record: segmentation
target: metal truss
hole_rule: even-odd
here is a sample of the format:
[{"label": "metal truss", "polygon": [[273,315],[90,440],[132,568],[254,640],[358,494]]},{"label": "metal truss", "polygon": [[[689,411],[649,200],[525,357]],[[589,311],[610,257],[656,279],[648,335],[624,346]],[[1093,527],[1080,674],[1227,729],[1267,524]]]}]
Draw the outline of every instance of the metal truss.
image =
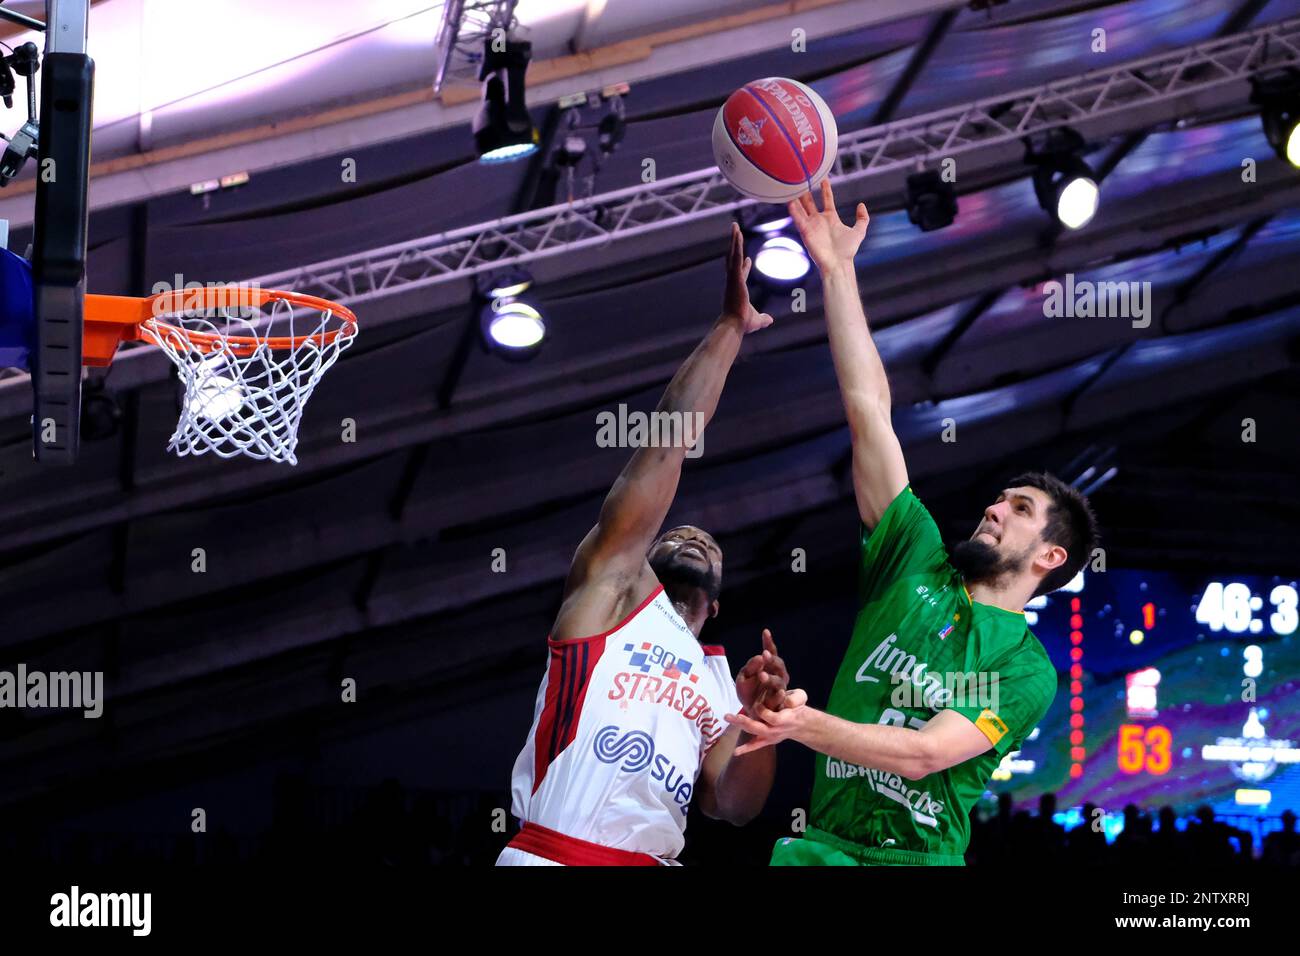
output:
[{"label": "metal truss", "polygon": [[[1241,84],[1256,74],[1300,63],[1300,17],[1084,75],[843,135],[831,177],[833,184],[856,183],[858,193],[897,193],[901,175],[964,154],[964,170],[1006,162],[1008,148],[1032,135],[1067,124],[1086,136],[1114,136],[1229,107],[1244,108]],[[495,268],[534,261],[684,225],[758,204],[739,195],[713,167],[690,173],[318,263],[257,278],[262,287],[288,289],[355,304],[390,294],[470,277]]]},{"label": "metal truss", "polygon": [[[1070,125],[1086,134],[1090,124],[1118,113],[1192,101],[1202,94],[1280,67],[1300,65],[1300,17],[1126,64],[1111,70],[1098,71],[1013,94],[991,98],[846,136],[834,171],[843,179],[909,165],[923,165],[985,146],[1015,141],[1055,127]],[[1177,113],[1158,118],[1163,121],[1181,118]]]},{"label": "metal truss", "polygon": [[446,0],[442,20],[435,43],[438,66],[435,76],[433,90],[435,97],[445,86],[477,82],[484,46],[493,29],[500,28],[508,32],[516,26],[515,11],[518,0]]}]

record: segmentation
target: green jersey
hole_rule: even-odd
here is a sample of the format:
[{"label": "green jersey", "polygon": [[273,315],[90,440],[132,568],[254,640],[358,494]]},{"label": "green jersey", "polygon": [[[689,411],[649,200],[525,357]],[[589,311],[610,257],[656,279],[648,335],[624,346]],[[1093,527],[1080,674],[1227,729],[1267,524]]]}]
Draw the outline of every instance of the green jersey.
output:
[{"label": "green jersey", "polygon": [[1041,644],[1027,628],[1024,614],[974,602],[948,557],[935,522],[909,486],[890,503],[874,532],[862,527],[858,611],[847,652],[833,685],[826,711],[849,721],[920,729],[942,709],[957,710],[986,735],[992,748],[977,757],[917,780],[817,754],[807,840],[780,840],[772,863],[883,863],[961,865],[969,837],[969,812],[1004,755],[1020,747],[1050,706],[1057,687],[1057,674]]}]

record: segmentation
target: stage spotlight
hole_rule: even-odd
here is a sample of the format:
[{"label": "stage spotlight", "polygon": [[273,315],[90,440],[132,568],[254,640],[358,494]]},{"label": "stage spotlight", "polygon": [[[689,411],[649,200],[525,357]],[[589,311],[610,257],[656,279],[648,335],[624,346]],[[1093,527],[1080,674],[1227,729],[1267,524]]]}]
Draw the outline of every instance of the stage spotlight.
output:
[{"label": "stage spotlight", "polygon": [[1300,169],[1300,71],[1289,70],[1254,80],[1251,102],[1261,107],[1261,120],[1266,137],[1280,158]]},{"label": "stage spotlight", "polygon": [[810,270],[810,261],[806,251],[796,239],[781,234],[771,234],[761,240],[752,256],[754,269],[766,280],[773,284],[784,285],[798,283]]},{"label": "stage spotlight", "polygon": [[1055,187],[1055,205],[1054,214],[1061,223],[1071,229],[1078,229],[1087,224],[1095,215],[1099,202],[1099,189],[1091,169],[1081,161],[1076,161],[1078,167],[1064,171]]},{"label": "stage spotlight", "polygon": [[484,298],[490,300],[504,299],[517,297],[529,289],[533,283],[531,275],[521,269],[512,268],[482,276],[479,281],[479,291]]},{"label": "stage spotlight", "polygon": [[908,176],[906,202],[909,220],[923,231],[933,231],[951,225],[957,215],[958,207],[956,192],[952,184],[944,181],[937,170],[927,170]]},{"label": "stage spotlight", "polygon": [[792,224],[792,220],[788,215],[783,217],[759,222],[754,226],[754,230],[760,233],[767,234],[776,234],[786,229]]},{"label": "stage spotlight", "polygon": [[540,349],[546,334],[545,322],[539,310],[531,304],[517,298],[505,299],[495,299],[483,307],[480,319],[484,341],[490,350],[504,357],[518,360],[532,358]]},{"label": "stage spotlight", "polygon": [[1042,208],[1068,229],[1080,229],[1095,216],[1099,202],[1099,186],[1094,172],[1080,157],[1084,144],[1081,136],[1070,128],[1061,128],[1049,131],[1045,147],[1040,150],[1027,152],[1027,160],[1034,165],[1033,183],[1035,194]]},{"label": "stage spotlight", "polygon": [[531,54],[531,42],[507,41],[500,50],[494,50],[494,41],[490,39],[485,44],[483,61],[479,77],[483,84],[483,103],[473,122],[472,128],[477,152],[482,163],[497,163],[515,160],[535,152],[539,145],[539,135],[527,109],[525,97],[525,77]]}]

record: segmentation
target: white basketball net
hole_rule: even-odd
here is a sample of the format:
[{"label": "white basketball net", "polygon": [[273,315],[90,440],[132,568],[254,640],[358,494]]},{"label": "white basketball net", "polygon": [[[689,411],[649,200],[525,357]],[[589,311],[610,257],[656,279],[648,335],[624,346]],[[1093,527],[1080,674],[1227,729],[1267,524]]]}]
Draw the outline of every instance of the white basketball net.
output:
[{"label": "white basketball net", "polygon": [[[180,417],[167,449],[180,456],[213,453],[226,459],[242,455],[256,459],[297,464],[295,452],[303,409],[321,378],[356,337],[356,324],[330,311],[319,311],[277,299],[259,307],[235,307],[207,310],[202,314],[169,314],[141,324],[142,337],[165,352],[177,368],[184,390]],[[285,348],[273,348],[270,339],[304,337],[298,344]],[[230,343],[231,335],[255,339],[257,343]]]}]

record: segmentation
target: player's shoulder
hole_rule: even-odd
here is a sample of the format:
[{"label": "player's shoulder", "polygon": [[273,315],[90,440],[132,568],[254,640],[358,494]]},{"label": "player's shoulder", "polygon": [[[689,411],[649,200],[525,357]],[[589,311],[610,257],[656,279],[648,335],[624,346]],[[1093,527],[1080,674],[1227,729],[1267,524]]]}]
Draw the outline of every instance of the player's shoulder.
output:
[{"label": "player's shoulder", "polygon": [[1057,680],[1056,668],[1042,643],[1029,628],[1025,626],[1020,640],[1012,649],[1011,658],[1016,665],[1016,669],[1034,678],[1054,686]]},{"label": "player's shoulder", "polygon": [[880,537],[882,532],[886,534],[911,521],[933,519],[928,510],[909,484],[900,490],[880,514],[874,525],[869,526],[860,520],[860,529],[864,539],[874,536]]},{"label": "player's shoulder", "polygon": [[[1009,618],[1010,613],[976,604],[973,612],[977,614],[976,627],[981,633],[982,665],[1002,669],[1013,669],[1019,672],[1055,673],[1054,666],[1044,646],[1024,621],[1012,622]],[[982,609],[988,618],[982,622],[978,616]]]}]

